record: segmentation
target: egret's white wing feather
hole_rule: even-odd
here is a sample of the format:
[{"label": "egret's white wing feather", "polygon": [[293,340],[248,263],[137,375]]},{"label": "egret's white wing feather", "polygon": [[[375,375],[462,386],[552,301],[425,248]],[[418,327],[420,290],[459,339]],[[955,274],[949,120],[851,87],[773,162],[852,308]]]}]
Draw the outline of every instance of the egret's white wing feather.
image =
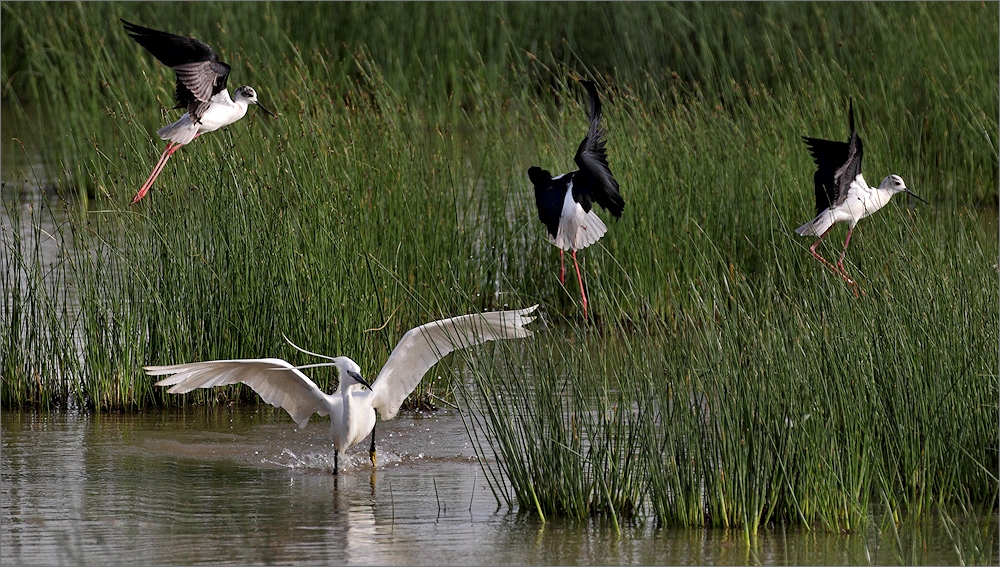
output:
[{"label": "egret's white wing feather", "polygon": [[372,385],[372,405],[385,420],[394,417],[405,399],[415,388],[427,371],[444,356],[455,350],[498,339],[524,338],[533,334],[523,326],[535,320],[527,315],[536,309],[536,305],[525,309],[493,312],[460,316],[428,323],[410,330],[403,336],[394,349]]},{"label": "egret's white wing feather", "polygon": [[181,394],[199,388],[207,388],[238,383],[248,384],[266,403],[285,409],[300,428],[304,428],[313,412],[322,416],[329,415],[330,398],[318,388],[315,383],[292,365],[282,359],[268,358],[264,359],[224,360],[190,363],[167,366],[145,366],[146,373],[151,376],[172,375],[157,382],[156,386],[171,386],[168,393]]}]

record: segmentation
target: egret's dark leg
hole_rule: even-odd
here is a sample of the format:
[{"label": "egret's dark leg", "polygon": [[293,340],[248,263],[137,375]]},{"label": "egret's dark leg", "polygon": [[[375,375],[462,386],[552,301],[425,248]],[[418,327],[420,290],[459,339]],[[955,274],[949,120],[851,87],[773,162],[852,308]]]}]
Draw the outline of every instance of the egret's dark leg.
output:
[{"label": "egret's dark leg", "polygon": [[334,469],[333,473],[334,475],[338,475],[339,473],[338,458],[338,450],[334,448]]},{"label": "egret's dark leg", "polygon": [[376,460],[375,433],[375,426],[373,425],[371,436],[371,443],[369,451],[370,457],[373,467],[377,467]]},{"label": "egret's dark leg", "polygon": [[559,252],[560,258],[560,270],[559,279],[561,284],[565,285],[565,278],[564,255],[564,251],[560,248]]},{"label": "egret's dark leg", "polygon": [[576,250],[572,250],[572,254],[580,288],[582,300],[583,314],[585,321],[587,318],[587,307],[588,303],[587,298],[585,294],[584,287],[580,270],[578,264],[576,256]]},{"label": "egret's dark leg", "polygon": [[810,251],[814,257],[820,261],[832,271],[844,279],[852,287],[855,297],[858,297],[857,283],[849,277],[843,266],[843,262],[847,247],[849,243],[853,226],[849,230],[845,246],[837,266],[825,259],[816,249],[825,237],[830,231],[823,233],[815,243],[810,247]]},{"label": "egret's dark leg", "polygon": [[173,141],[168,143],[150,174],[133,199],[130,204],[134,204],[144,197],[161,170],[172,153],[171,151],[174,145]]}]

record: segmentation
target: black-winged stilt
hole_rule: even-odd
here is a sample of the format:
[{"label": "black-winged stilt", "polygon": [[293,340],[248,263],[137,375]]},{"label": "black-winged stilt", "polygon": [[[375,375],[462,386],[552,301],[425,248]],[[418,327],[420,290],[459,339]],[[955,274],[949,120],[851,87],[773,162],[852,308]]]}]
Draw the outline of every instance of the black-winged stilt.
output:
[{"label": "black-winged stilt", "polygon": [[[854,290],[857,296],[857,284],[847,273],[843,263],[854,227],[858,222],[886,205],[894,194],[904,192],[926,203],[926,201],[908,189],[900,176],[892,174],[884,178],[877,188],[870,187],[865,181],[861,173],[861,167],[863,151],[862,142],[855,129],[853,107],[851,99],[849,113],[850,136],[847,143],[802,136],[817,164],[817,170],[814,176],[817,217],[795,229],[799,236],[814,236],[818,238],[810,248],[812,255],[844,279]],[[824,258],[816,249],[835,224],[840,222],[849,222],[849,228],[842,253],[836,267]]]},{"label": "black-winged stilt", "polygon": [[205,43],[192,37],[185,37],[143,27],[122,19],[125,28],[130,36],[163,64],[174,69],[176,75],[175,108],[183,108],[187,110],[179,120],[158,130],[158,136],[169,142],[152,172],[131,202],[136,203],[146,195],[170,156],[182,146],[204,133],[211,132],[235,122],[244,117],[250,104],[256,104],[265,112],[273,117],[273,113],[258,102],[255,90],[249,86],[242,86],[235,91],[235,97],[231,98],[226,86],[231,66],[219,60],[217,54]]},{"label": "black-winged stilt", "polygon": [[607,227],[592,208],[594,201],[617,218],[621,217],[625,204],[608,164],[603,130],[600,125],[601,115],[601,105],[596,87],[591,81],[581,81],[589,96],[590,109],[589,113],[590,125],[586,136],[579,145],[574,159],[579,169],[554,177],[547,171],[535,166],[528,168],[528,175],[534,187],[539,219],[547,228],[549,241],[560,249],[560,282],[564,284],[565,274],[563,255],[565,250],[571,250],[581,292],[583,315],[587,319],[587,299],[575,252],[596,242],[607,232]]},{"label": "black-winged stilt", "polygon": [[[338,474],[338,454],[373,434],[369,452],[373,467],[376,463],[374,431],[377,410],[383,420],[392,419],[428,370],[449,352],[494,340],[529,337],[533,333],[524,327],[535,319],[528,315],[536,309],[536,305],[529,308],[460,316],[424,324],[405,333],[395,347],[376,378],[370,385],[360,374],[360,367],[350,358],[319,355],[293,346],[300,351],[333,361],[296,367],[286,361],[276,358],[210,361],[168,366],[145,366],[146,374],[153,376],[173,375],[156,382],[157,386],[170,386],[169,393],[182,394],[197,388],[207,388],[242,382],[252,388],[267,403],[285,409],[300,428],[305,427],[312,414],[329,415],[334,448],[334,474]],[[339,373],[339,383],[333,395],[326,394],[299,370],[319,366],[337,366]]]}]

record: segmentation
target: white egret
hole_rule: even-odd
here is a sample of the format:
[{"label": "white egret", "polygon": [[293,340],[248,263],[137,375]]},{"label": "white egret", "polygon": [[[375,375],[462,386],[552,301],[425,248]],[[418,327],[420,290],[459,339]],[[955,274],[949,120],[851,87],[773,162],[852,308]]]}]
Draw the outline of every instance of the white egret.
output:
[{"label": "white egret", "polygon": [[565,282],[565,270],[563,260],[564,250],[571,250],[582,297],[583,316],[587,319],[587,300],[575,251],[595,244],[606,232],[608,228],[592,208],[594,201],[617,218],[621,217],[625,204],[608,164],[603,130],[600,125],[601,105],[595,85],[589,81],[581,81],[589,94],[590,109],[589,114],[590,124],[587,134],[580,144],[574,159],[579,169],[554,177],[547,171],[535,166],[528,168],[528,176],[534,187],[539,219],[547,228],[549,241],[560,249],[560,284]]},{"label": "white egret", "polygon": [[[861,173],[863,146],[854,126],[853,101],[851,101],[849,112],[850,135],[847,143],[802,136],[814,158],[817,168],[814,178],[817,217],[795,229],[799,236],[815,236],[818,240],[809,248],[812,255],[851,285],[857,296],[857,284],[847,273],[843,263],[854,227],[858,222],[886,205],[895,193],[905,192],[926,203],[926,201],[908,189],[900,176],[892,174],[884,178],[877,188],[870,187],[865,181]],[[816,249],[835,224],[841,222],[850,223],[842,254],[836,266],[824,258]]]},{"label": "white egret", "polygon": [[[383,420],[393,419],[405,399],[415,388],[427,371],[444,356],[455,350],[495,340],[529,337],[533,332],[523,327],[534,320],[529,314],[536,309],[536,305],[529,308],[458,316],[421,325],[406,332],[393,350],[374,381],[370,384],[360,375],[360,366],[348,357],[325,357],[333,362],[298,367],[278,358],[209,361],[165,366],[145,366],[146,374],[153,376],[171,375],[155,383],[159,386],[170,386],[169,393],[181,394],[195,389],[242,383],[249,385],[266,403],[285,409],[300,428],[304,428],[313,413],[330,417],[330,428],[334,449],[334,474],[338,474],[338,455],[372,433],[370,452],[372,463],[376,464],[374,431],[377,410]],[[335,365],[339,372],[339,383],[333,395],[324,394],[299,368]]]},{"label": "white egret", "polygon": [[177,121],[158,130],[157,134],[168,144],[150,175],[133,199],[131,205],[137,202],[145,196],[173,153],[202,134],[214,131],[237,121],[244,117],[250,104],[256,104],[265,112],[273,117],[273,113],[258,102],[255,90],[249,86],[240,87],[235,92],[235,97],[231,98],[226,87],[230,66],[218,60],[218,55],[206,44],[192,37],[185,37],[143,27],[121,19],[130,36],[163,64],[174,69],[176,73],[176,108],[187,108],[186,112]]}]

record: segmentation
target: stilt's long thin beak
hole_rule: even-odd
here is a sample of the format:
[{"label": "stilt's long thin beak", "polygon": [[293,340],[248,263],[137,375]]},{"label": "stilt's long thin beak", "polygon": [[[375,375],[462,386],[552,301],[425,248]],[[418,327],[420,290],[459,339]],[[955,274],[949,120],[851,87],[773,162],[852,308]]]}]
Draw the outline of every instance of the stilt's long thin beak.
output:
[{"label": "stilt's long thin beak", "polygon": [[916,198],[922,202],[926,203],[924,204],[929,204],[926,200],[916,194],[910,190],[905,188],[904,192]]},{"label": "stilt's long thin beak", "polygon": [[272,117],[275,117],[275,114],[265,107],[259,102],[255,102],[255,104],[259,107],[266,113]]}]

